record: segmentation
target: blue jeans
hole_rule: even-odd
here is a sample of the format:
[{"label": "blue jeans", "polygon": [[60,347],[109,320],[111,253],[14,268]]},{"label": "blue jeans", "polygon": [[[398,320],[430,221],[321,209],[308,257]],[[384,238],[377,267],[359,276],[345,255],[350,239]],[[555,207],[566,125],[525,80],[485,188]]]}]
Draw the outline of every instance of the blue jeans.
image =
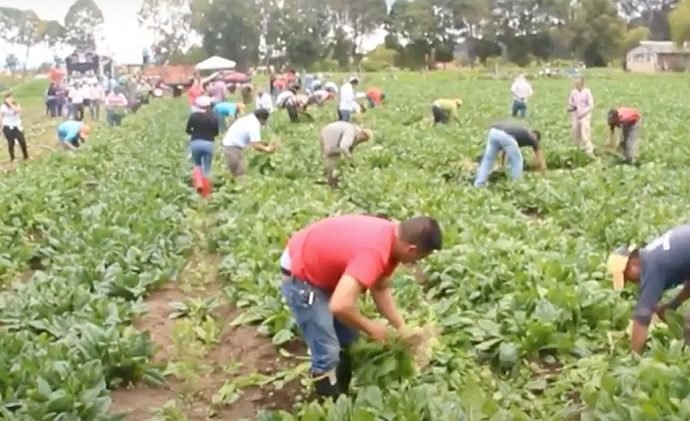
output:
[{"label": "blue jeans", "polygon": [[214,144],[212,141],[197,139],[193,139],[190,143],[190,151],[192,156],[192,160],[195,166],[200,166],[205,177],[209,177],[211,172],[214,149]]},{"label": "blue jeans", "polygon": [[527,107],[527,103],[523,100],[519,100],[515,99],[513,100],[512,109],[512,116],[515,117],[520,116],[518,117],[524,118],[526,117]]},{"label": "blue jeans", "polygon": [[215,113],[214,113],[217,119],[220,133],[224,133],[227,129],[227,124],[226,117],[217,112]]},{"label": "blue jeans", "polygon": [[520,178],[523,170],[523,158],[517,141],[511,136],[504,131],[493,128],[489,131],[486,149],[479,167],[476,179],[474,184],[476,187],[483,186],[486,182],[496,160],[498,153],[502,151],[506,153],[508,163],[510,167],[510,178],[513,180]]},{"label": "blue jeans", "polygon": [[338,113],[338,117],[339,121],[343,121],[350,122],[351,120],[351,116],[353,112],[350,110],[340,110],[339,108]]},{"label": "blue jeans", "polygon": [[330,293],[301,280],[291,277],[284,277],[281,289],[296,322],[311,353],[311,372],[316,375],[323,374],[335,369],[339,361],[340,350],[353,344],[358,339],[358,331],[345,325],[334,317],[329,308]]}]

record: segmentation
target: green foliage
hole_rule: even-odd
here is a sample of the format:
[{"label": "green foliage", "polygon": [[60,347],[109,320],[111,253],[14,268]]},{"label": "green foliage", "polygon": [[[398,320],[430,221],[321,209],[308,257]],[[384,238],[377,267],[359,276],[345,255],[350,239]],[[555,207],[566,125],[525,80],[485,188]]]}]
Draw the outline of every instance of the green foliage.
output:
[{"label": "green foliage", "polygon": [[680,46],[684,43],[690,40],[690,0],[682,0],[669,15],[669,23],[671,31],[672,40]]}]

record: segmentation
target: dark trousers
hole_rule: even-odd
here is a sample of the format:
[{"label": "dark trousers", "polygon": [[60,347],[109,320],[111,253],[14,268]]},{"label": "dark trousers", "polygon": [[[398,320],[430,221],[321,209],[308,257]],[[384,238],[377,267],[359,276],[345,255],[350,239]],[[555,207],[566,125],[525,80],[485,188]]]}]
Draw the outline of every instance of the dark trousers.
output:
[{"label": "dark trousers", "polygon": [[432,106],[432,113],[434,120],[434,124],[436,124],[440,123],[445,124],[449,122],[449,115],[440,108],[441,107],[436,106]]},{"label": "dark trousers", "polygon": [[84,117],[84,106],[83,102],[78,104],[73,104],[73,112],[75,120],[82,121]]},{"label": "dark trousers", "polygon": [[24,159],[28,159],[28,154],[26,142],[25,137],[23,131],[15,127],[11,128],[6,126],[3,129],[3,134],[7,140],[8,144],[8,150],[10,158],[13,161],[15,158],[15,142],[19,143],[22,153]]}]

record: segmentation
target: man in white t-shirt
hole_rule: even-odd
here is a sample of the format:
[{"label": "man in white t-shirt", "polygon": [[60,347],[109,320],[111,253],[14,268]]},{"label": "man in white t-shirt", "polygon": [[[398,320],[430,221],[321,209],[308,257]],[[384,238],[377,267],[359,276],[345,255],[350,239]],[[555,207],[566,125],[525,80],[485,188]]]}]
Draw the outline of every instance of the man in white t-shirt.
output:
[{"label": "man in white t-shirt", "polygon": [[75,82],[75,84],[69,89],[68,97],[70,101],[70,112],[71,118],[82,122],[84,115],[84,100],[83,91],[79,82]]},{"label": "man in white t-shirt", "polygon": [[353,113],[355,113],[358,109],[358,105],[356,101],[355,88],[358,84],[358,77],[351,77],[348,81],[341,86],[339,95],[340,99],[338,110],[338,120],[349,122]]},{"label": "man in white t-shirt", "polygon": [[511,87],[511,93],[513,97],[512,112],[512,117],[518,117],[525,118],[527,110],[527,99],[533,95],[533,91],[531,85],[527,80],[525,76],[522,74],[516,77]]},{"label": "man in white t-shirt", "polygon": [[272,153],[275,149],[274,145],[265,144],[261,138],[261,127],[266,124],[270,114],[266,109],[259,109],[251,113],[239,118],[233,122],[224,137],[222,142],[227,166],[228,170],[236,177],[243,176],[246,172],[246,165],[244,157],[244,149],[250,145],[255,150],[268,153]]},{"label": "man in white t-shirt", "polygon": [[266,109],[269,113],[273,112],[273,104],[272,99],[270,93],[263,90],[259,90],[256,98],[255,105],[255,109]]}]

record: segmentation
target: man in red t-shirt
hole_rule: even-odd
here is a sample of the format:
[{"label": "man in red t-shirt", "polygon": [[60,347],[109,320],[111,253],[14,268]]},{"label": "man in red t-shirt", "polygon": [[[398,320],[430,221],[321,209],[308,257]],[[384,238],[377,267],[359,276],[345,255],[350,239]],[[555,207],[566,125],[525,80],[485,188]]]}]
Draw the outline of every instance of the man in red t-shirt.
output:
[{"label": "man in red t-shirt", "polygon": [[346,393],[352,376],[352,362],[347,348],[357,339],[358,331],[362,331],[375,340],[384,342],[388,331],[386,324],[366,318],[357,310],[357,298],[368,289],[378,310],[399,332],[405,329],[405,322],[396,307],[389,279],[399,263],[414,264],[442,246],[442,231],[437,221],[429,217],[415,217],[402,222],[364,215],[345,215],[322,219],[293,234],[281,258],[281,268],[284,276],[282,292],[311,353],[311,370],[317,394],[324,398]]},{"label": "man in red t-shirt", "polygon": [[616,128],[621,128],[619,148],[623,148],[626,163],[633,164],[637,154],[640,127],[641,125],[641,113],[635,108],[622,107],[615,109],[611,109],[608,114],[608,124],[610,128],[609,137],[606,145],[610,148],[615,148],[614,133]]},{"label": "man in red t-shirt", "polygon": [[385,93],[381,89],[374,87],[370,87],[366,92],[366,97],[369,104],[370,108],[374,108],[382,104],[386,97]]}]

